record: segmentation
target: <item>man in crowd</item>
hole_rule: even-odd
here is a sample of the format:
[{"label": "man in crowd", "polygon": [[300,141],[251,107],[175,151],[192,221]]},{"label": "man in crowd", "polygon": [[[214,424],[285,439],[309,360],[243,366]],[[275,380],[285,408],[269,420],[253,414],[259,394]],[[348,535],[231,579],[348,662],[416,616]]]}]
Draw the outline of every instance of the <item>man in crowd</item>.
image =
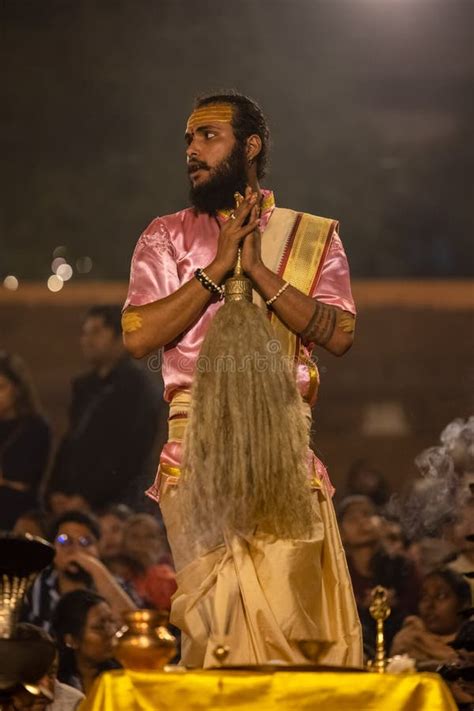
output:
[{"label": "man in crowd", "polygon": [[55,548],[55,557],[52,565],[44,570],[36,579],[26,598],[23,613],[23,619],[49,631],[53,612],[60,597],[70,591],[83,588],[93,589],[107,600],[118,620],[124,611],[135,609],[136,605],[131,596],[134,592],[125,590],[99,559],[100,528],[94,519],[87,514],[77,511],[69,511],[55,521],[51,533],[51,540]]},{"label": "man in crowd", "polygon": [[87,508],[100,509],[113,502],[125,502],[135,508],[141,509],[144,503],[143,486],[153,468],[153,457],[159,432],[165,432],[164,411],[160,390],[146,370],[130,359],[123,348],[120,321],[122,312],[118,306],[104,305],[91,308],[84,319],[81,335],[81,348],[90,370],[73,381],[68,430],[60,446],[54,465],[49,488],[49,501],[54,514],[69,508],[68,499],[74,498],[74,508]]},{"label": "man in crowd", "polygon": [[[222,283],[235,266],[241,246],[241,264],[254,289],[254,304],[272,310],[271,323],[286,355],[296,362],[297,387],[308,406],[314,404],[318,382],[317,370],[310,357],[314,344],[340,356],[352,345],[355,315],[346,257],[336,229],[337,222],[276,207],[272,191],[261,188],[259,182],[265,172],[269,138],[267,123],[258,105],[239,94],[222,94],[199,99],[188,121],[185,136],[192,208],[153,221],[141,236],[132,261],[130,286],[122,322],[126,348],[138,358],[164,345],[165,398],[171,403],[168,442],[162,451],[157,480],[148,493],[161,504],[177,572],[178,590],[174,597],[171,621],[184,631],[183,662],[200,666],[215,663],[211,630],[220,618],[220,634],[228,632],[226,618],[233,615],[229,662],[263,662],[278,658],[291,662],[304,661],[297,640],[318,637],[335,643],[326,661],[352,664],[360,662],[359,624],[331,504],[332,489],[323,464],[308,452],[308,470],[312,483],[317,524],[309,541],[277,540],[270,546],[256,535],[240,542],[239,552],[227,540],[211,551],[183,532],[186,527],[176,503],[182,459],[182,444],[191,402],[190,391],[199,354],[207,329],[221,305]],[[205,497],[211,513],[217,512],[215,500]]]}]

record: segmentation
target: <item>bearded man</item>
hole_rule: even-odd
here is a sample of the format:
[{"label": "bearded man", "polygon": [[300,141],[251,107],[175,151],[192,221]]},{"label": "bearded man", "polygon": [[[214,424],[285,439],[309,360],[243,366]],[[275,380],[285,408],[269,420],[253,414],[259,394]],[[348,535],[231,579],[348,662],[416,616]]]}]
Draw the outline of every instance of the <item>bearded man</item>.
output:
[{"label": "bearded man", "polygon": [[[309,411],[314,402],[319,381],[317,369],[310,357],[315,344],[336,355],[343,355],[352,344],[355,318],[347,261],[334,221],[275,207],[273,193],[259,186],[265,171],[270,133],[261,110],[253,101],[239,94],[218,94],[199,99],[187,123],[185,138],[192,207],[153,221],[139,239],[132,261],[130,284],[123,317],[124,342],[130,353],[139,358],[164,346],[163,370],[165,397],[170,404],[169,439],[162,452],[156,481],[147,494],[160,503],[177,571],[178,589],[173,600],[171,622],[182,629],[182,662],[191,666],[215,665],[218,646],[229,664],[263,663],[278,659],[290,664],[305,662],[300,643],[313,638],[324,642],[324,663],[351,665],[362,663],[360,631],[352,590],[331,501],[333,490],[323,464],[308,449],[307,474],[312,490],[312,532],[306,536],[265,535],[256,528],[228,535],[224,529],[212,544],[185,520],[179,503],[183,444],[191,403],[191,389],[202,344],[221,303],[223,281],[234,268],[241,248],[241,267],[252,283],[254,303],[269,312],[271,326],[284,355],[290,358],[298,389]],[[223,469],[200,473],[215,482],[220,478],[220,495],[203,494],[200,511],[209,523],[221,520],[222,509],[230,510],[225,499],[225,461]],[[280,486],[295,494],[294,524],[298,524],[298,493],[292,468],[282,467],[281,478],[265,483],[269,503],[277,499]],[[260,447],[278,449],[270,431]],[[235,209],[236,192],[243,198]],[[258,455],[258,443],[248,447]],[[285,508],[291,519],[291,503]]]}]

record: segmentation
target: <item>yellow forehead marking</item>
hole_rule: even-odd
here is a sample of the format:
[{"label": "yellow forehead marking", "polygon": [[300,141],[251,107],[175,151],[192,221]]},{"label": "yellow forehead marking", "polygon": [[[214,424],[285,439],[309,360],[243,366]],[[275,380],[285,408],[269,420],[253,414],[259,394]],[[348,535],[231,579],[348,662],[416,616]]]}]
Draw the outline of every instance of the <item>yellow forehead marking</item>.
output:
[{"label": "yellow forehead marking", "polygon": [[200,126],[211,124],[216,122],[231,123],[233,116],[233,108],[231,104],[210,104],[197,109],[192,113],[187,122],[186,132],[189,132]]},{"label": "yellow forehead marking", "polygon": [[123,333],[130,333],[140,329],[142,326],[142,319],[141,315],[137,312],[129,311],[124,313],[121,320],[122,327]]}]

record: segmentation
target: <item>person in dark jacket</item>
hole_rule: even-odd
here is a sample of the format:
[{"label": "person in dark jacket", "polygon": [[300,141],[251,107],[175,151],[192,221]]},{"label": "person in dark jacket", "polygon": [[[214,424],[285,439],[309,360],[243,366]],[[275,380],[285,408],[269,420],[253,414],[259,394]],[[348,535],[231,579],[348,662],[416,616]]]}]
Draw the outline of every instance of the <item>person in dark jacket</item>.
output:
[{"label": "person in dark jacket", "polygon": [[19,356],[1,352],[0,357],[0,530],[10,530],[14,525],[18,517],[26,511],[38,507],[38,491],[48,463],[51,443],[51,430],[41,412],[39,401],[29,374],[22,360]]},{"label": "person in dark jacket", "polygon": [[56,514],[62,509],[61,497],[80,496],[92,509],[100,509],[113,502],[124,502],[139,510],[145,504],[144,492],[151,477],[154,465],[153,454],[160,435],[165,436],[164,419],[166,415],[156,380],[140,365],[132,361],[126,354],[122,344],[120,306],[94,306],[87,314],[82,325],[81,344],[83,354],[91,369],[73,381],[68,430],[60,445],[55,461],[49,486],[49,502]]}]

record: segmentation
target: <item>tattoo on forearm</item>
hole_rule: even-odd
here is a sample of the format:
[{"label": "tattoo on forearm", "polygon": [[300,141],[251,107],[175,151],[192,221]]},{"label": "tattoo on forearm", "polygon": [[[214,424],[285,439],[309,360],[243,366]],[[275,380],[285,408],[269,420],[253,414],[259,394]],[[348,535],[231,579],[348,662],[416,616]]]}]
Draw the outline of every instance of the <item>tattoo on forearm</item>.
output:
[{"label": "tattoo on forearm", "polygon": [[314,313],[305,329],[301,334],[304,341],[309,342],[314,342],[320,345],[325,345],[332,337],[336,324],[336,312],[334,308],[316,301]]},{"label": "tattoo on forearm", "polygon": [[138,330],[142,327],[142,317],[138,312],[134,311],[127,311],[123,314],[121,322],[123,333],[131,333]]},{"label": "tattoo on forearm", "polygon": [[314,313],[307,326],[301,334],[304,341],[309,342],[314,342],[320,345],[326,345],[331,338],[335,330],[338,330],[348,334],[353,334],[355,329],[355,318],[352,314],[316,301]]}]

